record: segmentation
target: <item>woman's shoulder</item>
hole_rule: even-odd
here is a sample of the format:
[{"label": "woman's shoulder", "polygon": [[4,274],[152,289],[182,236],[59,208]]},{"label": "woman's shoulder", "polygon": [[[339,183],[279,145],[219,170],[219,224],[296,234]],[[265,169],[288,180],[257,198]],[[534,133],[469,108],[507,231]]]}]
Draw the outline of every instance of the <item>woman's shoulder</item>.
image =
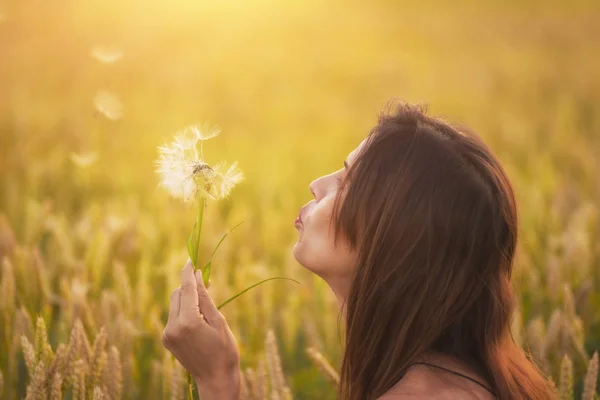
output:
[{"label": "woman's shoulder", "polygon": [[[398,383],[382,396],[378,400],[432,399],[447,400],[454,399],[493,400],[494,396],[483,387],[468,379],[445,370],[421,364],[417,364],[412,366]],[[483,379],[467,367],[445,357],[430,358],[432,364],[457,372],[488,386]]]}]

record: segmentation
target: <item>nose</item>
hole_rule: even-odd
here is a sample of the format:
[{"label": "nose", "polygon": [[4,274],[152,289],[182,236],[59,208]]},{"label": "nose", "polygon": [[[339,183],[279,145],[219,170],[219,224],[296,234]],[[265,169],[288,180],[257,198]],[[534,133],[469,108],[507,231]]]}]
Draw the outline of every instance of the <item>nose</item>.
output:
[{"label": "nose", "polygon": [[325,193],[323,189],[322,180],[322,178],[319,178],[310,183],[309,188],[312,194],[316,201],[318,201],[322,198],[324,197]]}]

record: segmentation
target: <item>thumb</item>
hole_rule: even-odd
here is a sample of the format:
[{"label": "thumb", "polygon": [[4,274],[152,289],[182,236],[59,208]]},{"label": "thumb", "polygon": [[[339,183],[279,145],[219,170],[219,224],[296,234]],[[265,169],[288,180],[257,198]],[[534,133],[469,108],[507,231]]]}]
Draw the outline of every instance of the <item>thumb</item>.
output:
[{"label": "thumb", "polygon": [[220,313],[209,294],[203,282],[202,273],[199,268],[195,273],[197,291],[198,295],[198,302],[200,311],[204,316],[207,322],[211,325],[215,325],[221,322],[223,318],[222,314]]}]

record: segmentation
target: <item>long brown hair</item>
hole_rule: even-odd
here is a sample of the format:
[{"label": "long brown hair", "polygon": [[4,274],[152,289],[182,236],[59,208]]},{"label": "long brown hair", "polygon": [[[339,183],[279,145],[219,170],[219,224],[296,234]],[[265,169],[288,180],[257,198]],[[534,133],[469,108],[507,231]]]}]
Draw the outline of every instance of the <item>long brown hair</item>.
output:
[{"label": "long brown hair", "polygon": [[435,351],[457,358],[475,368],[491,384],[497,399],[555,399],[554,388],[513,340],[509,329],[516,301],[510,280],[517,239],[517,211],[513,191],[506,174],[497,159],[476,135],[426,115],[424,107],[393,103],[388,112],[382,113],[356,160],[350,168],[334,206],[336,239],[343,234],[359,254],[355,275],[345,304],[346,318],[345,353],[342,364],[339,398],[344,400],[375,399],[385,393],[403,376],[409,364],[428,351]]}]

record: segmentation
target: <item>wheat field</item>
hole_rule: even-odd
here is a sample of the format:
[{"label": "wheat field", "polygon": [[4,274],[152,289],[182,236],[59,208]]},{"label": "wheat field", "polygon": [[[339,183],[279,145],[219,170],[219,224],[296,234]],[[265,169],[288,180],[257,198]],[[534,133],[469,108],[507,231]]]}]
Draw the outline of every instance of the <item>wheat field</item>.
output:
[{"label": "wheat field", "polygon": [[301,284],[275,280],[255,288],[221,309],[237,337],[241,354],[244,399],[334,399],[342,350],[337,304],[325,283],[302,268],[290,254],[297,235],[293,223],[299,208],[310,199],[309,182],[340,167],[344,159],[375,123],[377,114],[390,97],[429,104],[431,114],[468,125],[483,136],[502,161],[515,187],[520,212],[520,244],[512,280],[520,303],[512,326],[515,338],[559,387],[562,399],[597,399],[600,313],[600,3],[590,0],[401,1],[233,0],[79,1],[3,0],[0,9],[0,399],[186,399],[186,374],[160,343],[170,293],[179,283],[179,273],[187,258],[186,241],[196,211],[159,190],[153,164],[159,147],[185,125],[206,123],[218,125],[223,133],[204,147],[208,161],[237,160],[246,177],[226,201],[208,202],[200,252],[206,255],[232,226],[244,222],[226,238],[214,259],[210,291],[218,304],[252,283],[274,276],[291,277]]}]

